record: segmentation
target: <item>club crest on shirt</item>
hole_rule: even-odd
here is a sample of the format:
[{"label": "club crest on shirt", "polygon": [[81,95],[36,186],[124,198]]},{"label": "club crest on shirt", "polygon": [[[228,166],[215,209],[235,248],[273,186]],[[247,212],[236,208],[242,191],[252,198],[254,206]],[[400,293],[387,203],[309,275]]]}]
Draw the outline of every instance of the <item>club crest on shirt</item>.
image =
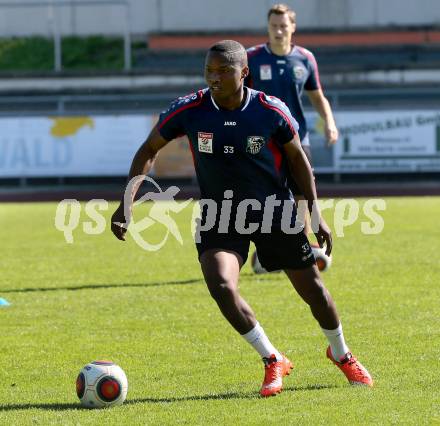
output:
[{"label": "club crest on shirt", "polygon": [[306,71],[302,66],[295,66],[293,69],[293,73],[295,78],[300,80],[304,78]]},{"label": "club crest on shirt", "polygon": [[258,154],[265,143],[264,137],[260,136],[248,136],[247,139],[247,143],[246,152],[253,154]]},{"label": "club crest on shirt", "polygon": [[213,153],[213,133],[199,132],[198,133],[198,146],[199,152],[208,153]]},{"label": "club crest on shirt", "polygon": [[269,64],[263,64],[265,65],[260,65],[260,80],[271,80],[272,78],[272,72],[271,65]]}]

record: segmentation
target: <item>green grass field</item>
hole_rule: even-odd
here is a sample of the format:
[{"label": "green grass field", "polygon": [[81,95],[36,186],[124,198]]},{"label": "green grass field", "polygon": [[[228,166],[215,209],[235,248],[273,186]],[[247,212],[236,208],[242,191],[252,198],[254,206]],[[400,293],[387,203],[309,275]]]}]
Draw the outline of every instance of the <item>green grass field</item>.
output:
[{"label": "green grass field", "polygon": [[[176,216],[184,239],[183,247],[171,237],[162,250],[153,253],[141,250],[132,240],[122,243],[115,239],[108,229],[101,235],[85,235],[80,228],[73,232],[74,244],[67,244],[62,233],[54,228],[55,203],[1,204],[0,296],[11,302],[11,306],[0,309],[0,425],[91,425],[202,424],[206,425],[321,424],[440,424],[440,298],[439,225],[440,198],[388,198],[383,233],[366,237],[360,230],[360,220],[345,230],[345,238],[335,238],[333,266],[323,277],[339,308],[347,341],[353,351],[369,369],[375,381],[374,389],[350,387],[343,376],[325,357],[326,341],[305,305],[294,292],[282,274],[255,276],[247,263],[242,272],[241,289],[273,343],[293,360],[296,369],[285,381],[285,391],[277,397],[263,400],[257,396],[263,373],[263,366],[256,353],[223,319],[204,285],[189,230],[190,207]],[[82,366],[95,359],[111,359],[125,369],[129,382],[128,399],[122,407],[100,410],[80,409],[75,392],[75,379]],[[161,240],[165,228],[156,223],[144,237],[152,242]],[[330,209],[325,215],[332,226],[332,213]]]}]

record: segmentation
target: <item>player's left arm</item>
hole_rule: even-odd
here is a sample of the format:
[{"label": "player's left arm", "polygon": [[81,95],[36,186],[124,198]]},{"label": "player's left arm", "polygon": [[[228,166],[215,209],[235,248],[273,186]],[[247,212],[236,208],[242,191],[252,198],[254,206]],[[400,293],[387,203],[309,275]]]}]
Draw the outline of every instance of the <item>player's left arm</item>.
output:
[{"label": "player's left arm", "polygon": [[[307,201],[309,210],[312,218],[312,228],[315,234],[320,247],[326,246],[326,254],[330,255],[332,248],[332,237],[330,229],[320,214],[319,207],[317,201],[317,193],[313,173],[309,162],[301,146],[299,138],[296,133],[294,137],[290,142],[283,145],[291,174],[301,191]],[[316,226],[315,221],[317,222],[318,226]]]},{"label": "player's left arm", "polygon": [[306,92],[312,105],[324,121],[324,129],[326,138],[329,145],[335,144],[338,140],[339,134],[335,121],[331,106],[328,100],[325,96],[321,88],[307,91]]}]

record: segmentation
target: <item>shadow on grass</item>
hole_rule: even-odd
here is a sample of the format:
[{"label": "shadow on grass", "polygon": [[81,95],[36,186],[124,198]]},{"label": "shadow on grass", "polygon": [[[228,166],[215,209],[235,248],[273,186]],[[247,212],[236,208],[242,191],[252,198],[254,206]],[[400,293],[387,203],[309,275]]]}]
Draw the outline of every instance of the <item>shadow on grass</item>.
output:
[{"label": "shadow on grass", "polygon": [[203,278],[197,278],[199,279],[178,280],[161,282],[149,283],[129,283],[107,284],[89,284],[77,286],[53,287],[33,287],[29,288],[9,289],[1,289],[0,291],[2,294],[7,293],[15,293],[38,292],[65,291],[74,291],[96,289],[122,288],[135,287],[153,287],[173,285],[185,285],[203,282]]},{"label": "shadow on grass", "polygon": [[[193,401],[223,400],[238,399],[267,399],[260,397],[259,392],[231,392],[229,393],[201,395],[195,396],[160,398],[146,398],[134,399],[126,401],[128,405],[144,403],[151,403],[155,404],[170,403]],[[283,393],[290,392],[310,391],[335,388],[338,386],[334,385],[325,385],[315,384],[317,385],[295,386],[284,387]]]},{"label": "shadow on grass", "polygon": [[[182,397],[156,398],[142,398],[127,400],[123,405],[152,404],[165,404],[195,401],[223,400],[240,399],[266,399],[260,397],[258,392],[229,392],[229,393],[198,395]],[[60,403],[32,404],[20,404],[0,405],[0,412],[5,411],[27,410],[36,409],[60,411],[69,410],[90,410],[87,408],[82,407],[79,403]],[[316,385],[296,386],[285,387],[283,392],[317,391],[318,390],[336,388],[336,385],[326,385],[314,384]]]},{"label": "shadow on grass", "polygon": [[[98,289],[121,288],[126,288],[130,287],[134,288],[139,287],[139,288],[146,287],[155,287],[175,285],[187,285],[204,282],[204,278],[194,278],[194,279],[166,281],[162,282],[146,283],[127,283],[105,284],[88,284],[76,286],[50,287],[35,287],[11,289],[0,289],[1,294],[9,293],[43,292],[64,291],[70,291],[91,290]],[[256,276],[252,273],[241,273],[241,277],[246,278]],[[260,276],[258,280],[261,280]]]},{"label": "shadow on grass", "polygon": [[7,411],[30,410],[34,409],[49,410],[57,411],[72,410],[76,410],[87,409],[82,407],[81,407],[79,403],[50,403],[36,404],[28,403],[26,404],[16,404],[0,405],[0,412]]}]

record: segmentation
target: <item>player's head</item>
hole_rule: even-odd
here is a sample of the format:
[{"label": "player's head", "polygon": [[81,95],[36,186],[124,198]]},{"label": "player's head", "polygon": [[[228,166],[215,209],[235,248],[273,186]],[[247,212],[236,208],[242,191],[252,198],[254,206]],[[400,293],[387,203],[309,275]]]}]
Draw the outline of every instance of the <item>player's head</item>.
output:
[{"label": "player's head", "polygon": [[238,92],[243,84],[244,78],[248,75],[249,71],[247,63],[247,54],[245,49],[239,42],[232,40],[222,40],[211,46],[206,55],[205,68],[205,78],[207,83],[214,98],[226,98]]},{"label": "player's head", "polygon": [[268,10],[268,25],[269,43],[272,45],[283,45],[291,43],[292,36],[296,29],[296,13],[285,4],[275,4]]}]

